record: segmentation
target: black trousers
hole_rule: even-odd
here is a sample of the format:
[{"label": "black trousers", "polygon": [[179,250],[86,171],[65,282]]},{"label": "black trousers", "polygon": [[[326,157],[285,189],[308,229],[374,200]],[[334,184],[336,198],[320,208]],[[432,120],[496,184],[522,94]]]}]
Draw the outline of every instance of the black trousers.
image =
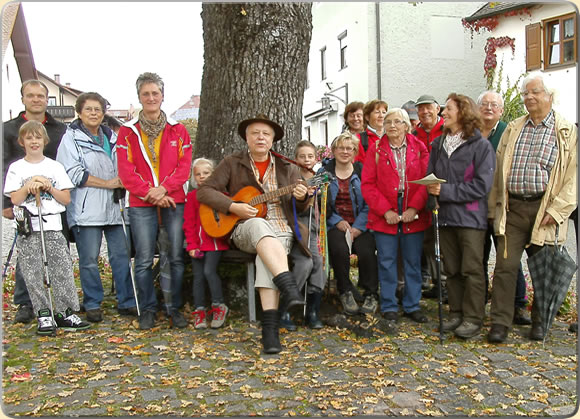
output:
[{"label": "black trousers", "polygon": [[[371,295],[378,296],[378,270],[376,252],[376,247],[374,237],[369,231],[364,232],[353,241],[352,252],[358,256],[358,265],[359,279],[358,284],[364,291],[364,296]],[[350,255],[344,232],[334,228],[328,231],[328,246],[330,263],[333,269],[339,294],[353,290],[353,285],[349,278],[350,266]]]}]

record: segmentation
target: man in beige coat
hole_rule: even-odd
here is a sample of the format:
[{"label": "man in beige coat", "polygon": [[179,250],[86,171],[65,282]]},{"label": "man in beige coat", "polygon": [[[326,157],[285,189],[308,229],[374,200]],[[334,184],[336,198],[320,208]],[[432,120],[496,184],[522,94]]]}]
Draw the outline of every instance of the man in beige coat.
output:
[{"label": "man in beige coat", "polygon": [[[532,73],[523,80],[521,92],[528,114],[515,120],[508,125],[500,140],[497,151],[497,162],[493,185],[488,199],[489,217],[493,221],[495,233],[498,239],[497,258],[493,284],[491,314],[491,328],[487,338],[490,343],[501,343],[507,338],[509,326],[512,322],[517,271],[524,249],[530,257],[546,245],[554,245],[556,226],[559,226],[559,241],[564,242],[566,238],[568,218],[577,205],[577,128],[552,109],[554,93],[541,73]],[[534,301],[532,308],[532,323],[530,339],[542,340],[544,332],[541,323],[541,316]]]}]

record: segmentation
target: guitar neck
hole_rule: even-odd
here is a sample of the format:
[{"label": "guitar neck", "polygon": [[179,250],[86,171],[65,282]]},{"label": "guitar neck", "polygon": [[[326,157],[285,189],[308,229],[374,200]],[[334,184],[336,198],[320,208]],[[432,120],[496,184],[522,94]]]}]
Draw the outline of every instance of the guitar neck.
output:
[{"label": "guitar neck", "polygon": [[253,206],[273,200],[276,198],[286,195],[292,192],[294,188],[298,183],[296,183],[280,188],[274,191],[269,192],[256,196],[250,200],[249,205]]}]

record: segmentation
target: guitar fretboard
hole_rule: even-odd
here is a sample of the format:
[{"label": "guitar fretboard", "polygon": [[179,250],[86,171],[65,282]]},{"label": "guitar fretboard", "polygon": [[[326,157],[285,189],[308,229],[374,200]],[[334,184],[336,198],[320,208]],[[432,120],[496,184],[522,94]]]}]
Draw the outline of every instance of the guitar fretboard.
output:
[{"label": "guitar fretboard", "polygon": [[299,183],[295,183],[278,189],[274,191],[269,192],[256,196],[250,200],[249,205],[254,206],[274,199],[292,192],[294,188]]}]

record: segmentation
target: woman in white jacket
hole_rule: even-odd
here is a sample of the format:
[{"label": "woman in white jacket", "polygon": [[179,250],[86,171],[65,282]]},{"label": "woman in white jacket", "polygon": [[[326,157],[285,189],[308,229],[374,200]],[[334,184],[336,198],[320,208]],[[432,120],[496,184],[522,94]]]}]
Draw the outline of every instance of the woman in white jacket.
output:
[{"label": "woman in white jacket", "polygon": [[76,243],[79,256],[79,271],[84,296],[83,303],[88,321],[95,322],[102,321],[101,303],[104,295],[98,264],[98,260],[103,232],[107,241],[108,254],[116,289],[119,315],[137,315],[136,304],[130,277],[130,261],[123,229],[119,203],[114,200],[114,190],[123,187],[117,173],[116,153],[115,146],[117,137],[115,133],[102,123],[106,109],[106,101],[99,93],[90,92],[79,95],[74,107],[79,117],[70,124],[60,143],[57,154],[57,161],[63,164],[75,188],[71,193],[71,201],[67,208],[67,220]]}]

